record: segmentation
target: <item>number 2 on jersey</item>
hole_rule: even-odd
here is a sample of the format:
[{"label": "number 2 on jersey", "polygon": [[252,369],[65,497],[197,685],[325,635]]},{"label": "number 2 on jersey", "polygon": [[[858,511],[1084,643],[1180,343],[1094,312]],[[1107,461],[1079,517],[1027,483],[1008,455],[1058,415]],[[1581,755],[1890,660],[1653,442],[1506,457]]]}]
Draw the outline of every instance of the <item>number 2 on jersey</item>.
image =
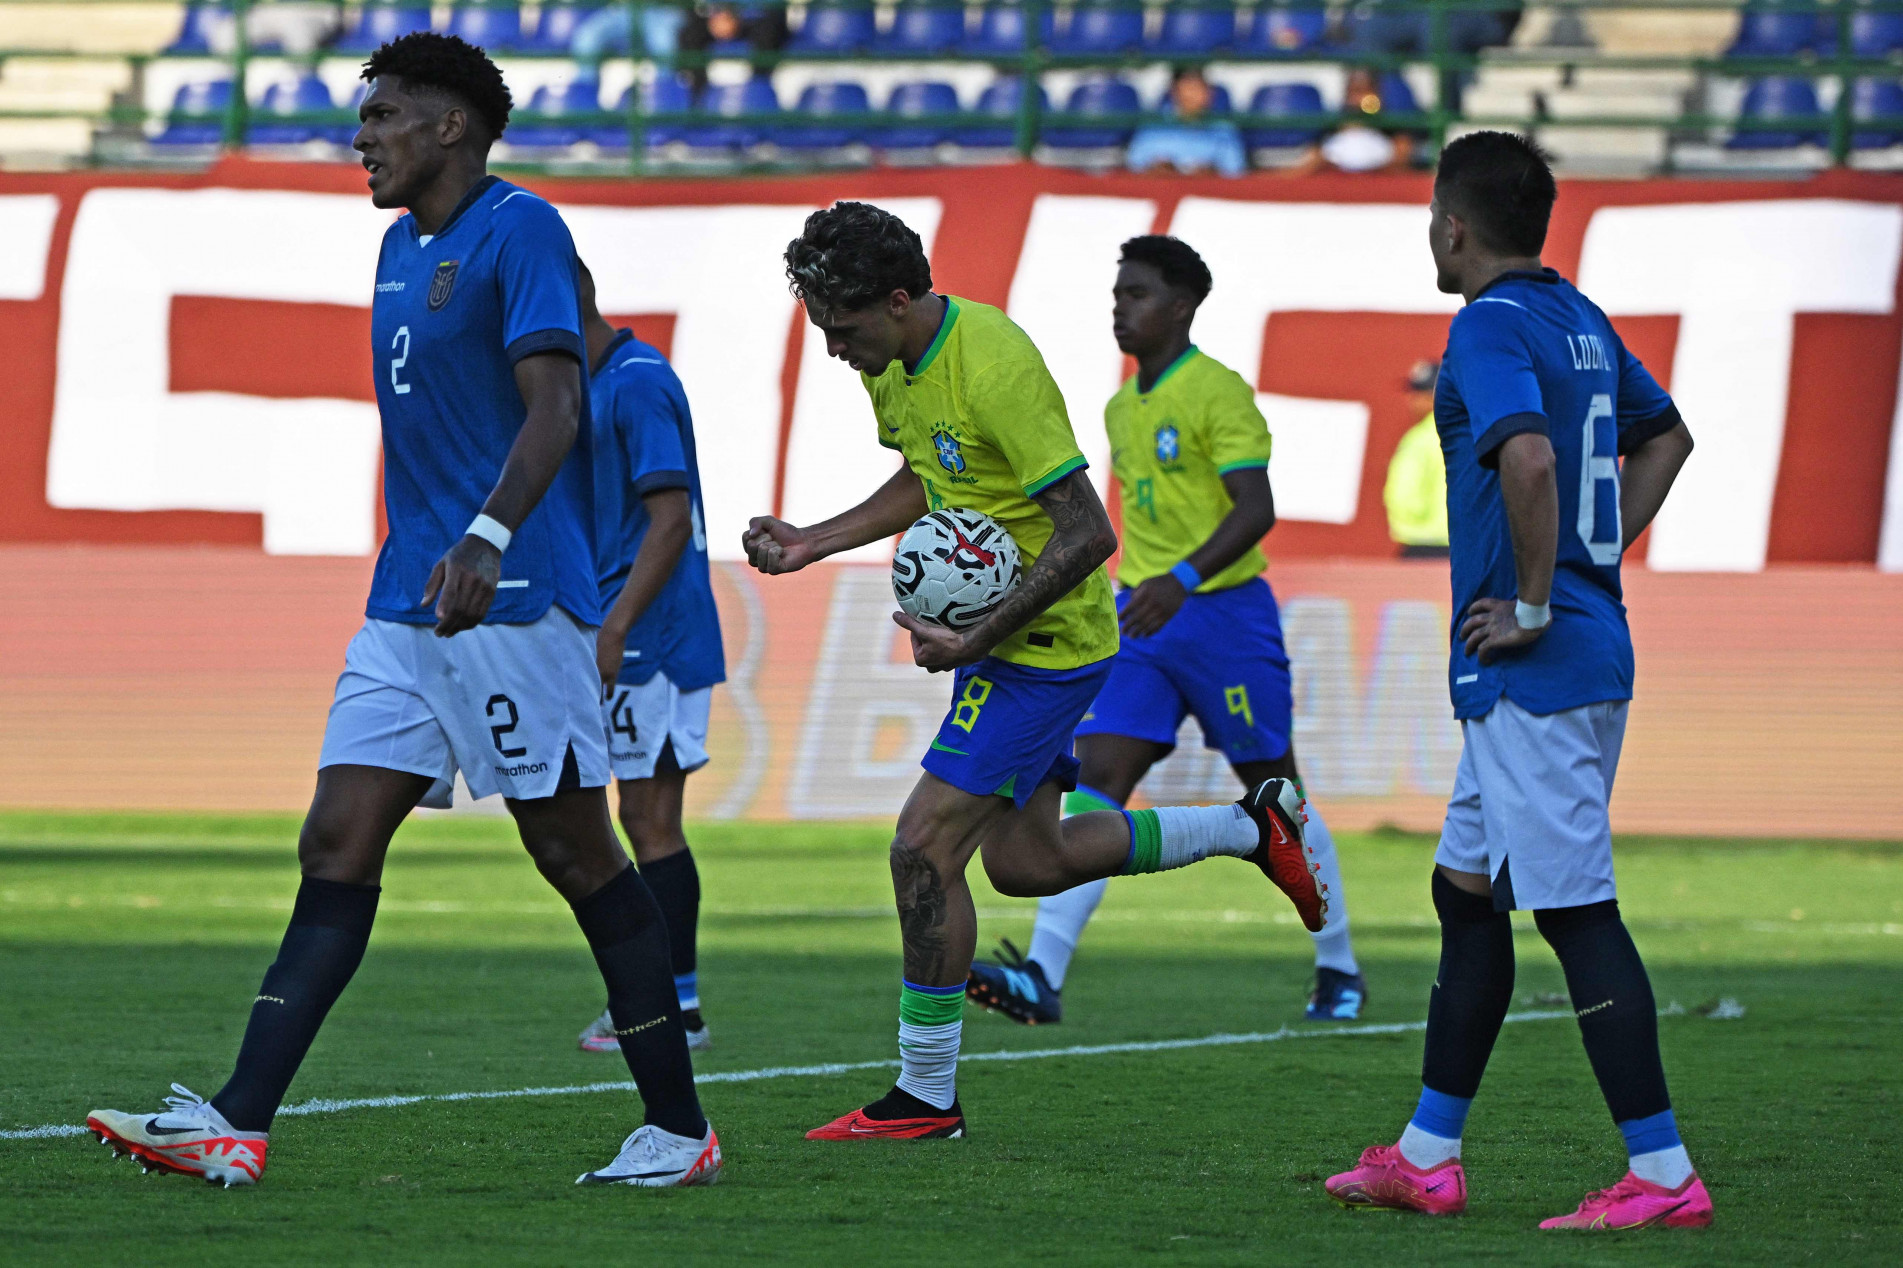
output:
[{"label": "number 2 on jersey", "polygon": [[[1593,395],[1583,427],[1577,532],[1594,564],[1611,567],[1621,561],[1623,538],[1620,504],[1620,477],[1617,458],[1617,429],[1612,398],[1608,393]],[[1608,510],[1609,532],[1602,532],[1600,511]],[[1603,496],[1606,506],[1599,505]]]},{"label": "number 2 on jersey", "polygon": [[397,394],[409,394],[412,385],[399,380],[399,371],[406,365],[410,348],[411,336],[409,328],[404,326],[398,329],[391,343],[391,349],[394,354],[400,343],[401,352],[391,358],[390,375],[393,391]]}]

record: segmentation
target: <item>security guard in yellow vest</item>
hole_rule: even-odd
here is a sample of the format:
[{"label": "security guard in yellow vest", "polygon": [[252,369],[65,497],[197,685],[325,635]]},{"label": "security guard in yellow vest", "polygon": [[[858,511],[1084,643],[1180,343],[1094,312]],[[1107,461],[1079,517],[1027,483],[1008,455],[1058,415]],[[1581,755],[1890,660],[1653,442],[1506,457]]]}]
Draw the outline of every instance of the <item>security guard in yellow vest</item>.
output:
[{"label": "security guard in yellow vest", "polygon": [[1446,557],[1448,553],[1445,465],[1433,412],[1433,397],[1439,369],[1438,362],[1423,360],[1411,369],[1408,380],[1410,407],[1426,415],[1403,435],[1391,460],[1383,492],[1391,537],[1399,544],[1401,557]]}]

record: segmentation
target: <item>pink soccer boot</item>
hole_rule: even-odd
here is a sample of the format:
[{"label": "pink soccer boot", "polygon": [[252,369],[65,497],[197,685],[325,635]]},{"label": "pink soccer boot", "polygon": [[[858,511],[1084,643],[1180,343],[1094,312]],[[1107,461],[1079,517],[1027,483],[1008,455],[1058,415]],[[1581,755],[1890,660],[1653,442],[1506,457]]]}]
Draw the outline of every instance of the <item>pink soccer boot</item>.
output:
[{"label": "pink soccer boot", "polygon": [[1706,1227],[1712,1222],[1713,1208],[1707,1191],[1695,1172],[1674,1190],[1655,1184],[1628,1172],[1618,1183],[1606,1190],[1589,1193],[1575,1212],[1541,1221],[1540,1229],[1573,1229],[1612,1231],[1650,1227]]},{"label": "pink soccer boot", "polygon": [[1430,1215],[1455,1215],[1464,1211],[1466,1204],[1466,1186],[1463,1168],[1457,1159],[1450,1159],[1424,1171],[1405,1160],[1398,1145],[1366,1148],[1354,1169],[1331,1177],[1324,1184],[1329,1197],[1346,1206],[1411,1210]]}]

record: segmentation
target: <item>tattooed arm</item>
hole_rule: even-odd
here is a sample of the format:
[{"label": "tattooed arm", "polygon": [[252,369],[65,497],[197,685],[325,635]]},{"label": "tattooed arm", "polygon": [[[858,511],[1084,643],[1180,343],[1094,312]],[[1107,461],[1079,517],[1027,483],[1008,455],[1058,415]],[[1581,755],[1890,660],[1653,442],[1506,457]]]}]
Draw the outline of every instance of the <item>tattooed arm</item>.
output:
[{"label": "tattooed arm", "polygon": [[1078,586],[1115,553],[1117,541],[1110,519],[1085,472],[1080,469],[1042,491],[1034,499],[1053,522],[1053,534],[1023,579],[982,621],[966,630],[954,631],[920,622],[899,612],[894,619],[911,633],[915,663],[936,672],[974,663]]}]

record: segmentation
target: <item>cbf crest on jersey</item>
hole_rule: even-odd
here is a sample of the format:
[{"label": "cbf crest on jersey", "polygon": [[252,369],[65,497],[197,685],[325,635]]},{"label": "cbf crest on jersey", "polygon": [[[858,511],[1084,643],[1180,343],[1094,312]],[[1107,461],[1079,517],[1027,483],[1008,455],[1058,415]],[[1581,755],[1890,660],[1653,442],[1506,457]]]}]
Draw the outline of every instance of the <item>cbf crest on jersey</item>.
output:
[{"label": "cbf crest on jersey", "polygon": [[1180,433],[1173,423],[1166,422],[1155,432],[1155,451],[1157,460],[1165,465],[1177,462],[1180,456]]},{"label": "cbf crest on jersey", "polygon": [[427,309],[432,312],[440,311],[450,300],[458,271],[459,261],[451,260],[439,263],[431,280],[427,298]]},{"label": "cbf crest on jersey", "polygon": [[962,453],[959,441],[946,430],[942,428],[933,432],[933,444],[939,464],[953,475],[963,474],[967,465]]}]

